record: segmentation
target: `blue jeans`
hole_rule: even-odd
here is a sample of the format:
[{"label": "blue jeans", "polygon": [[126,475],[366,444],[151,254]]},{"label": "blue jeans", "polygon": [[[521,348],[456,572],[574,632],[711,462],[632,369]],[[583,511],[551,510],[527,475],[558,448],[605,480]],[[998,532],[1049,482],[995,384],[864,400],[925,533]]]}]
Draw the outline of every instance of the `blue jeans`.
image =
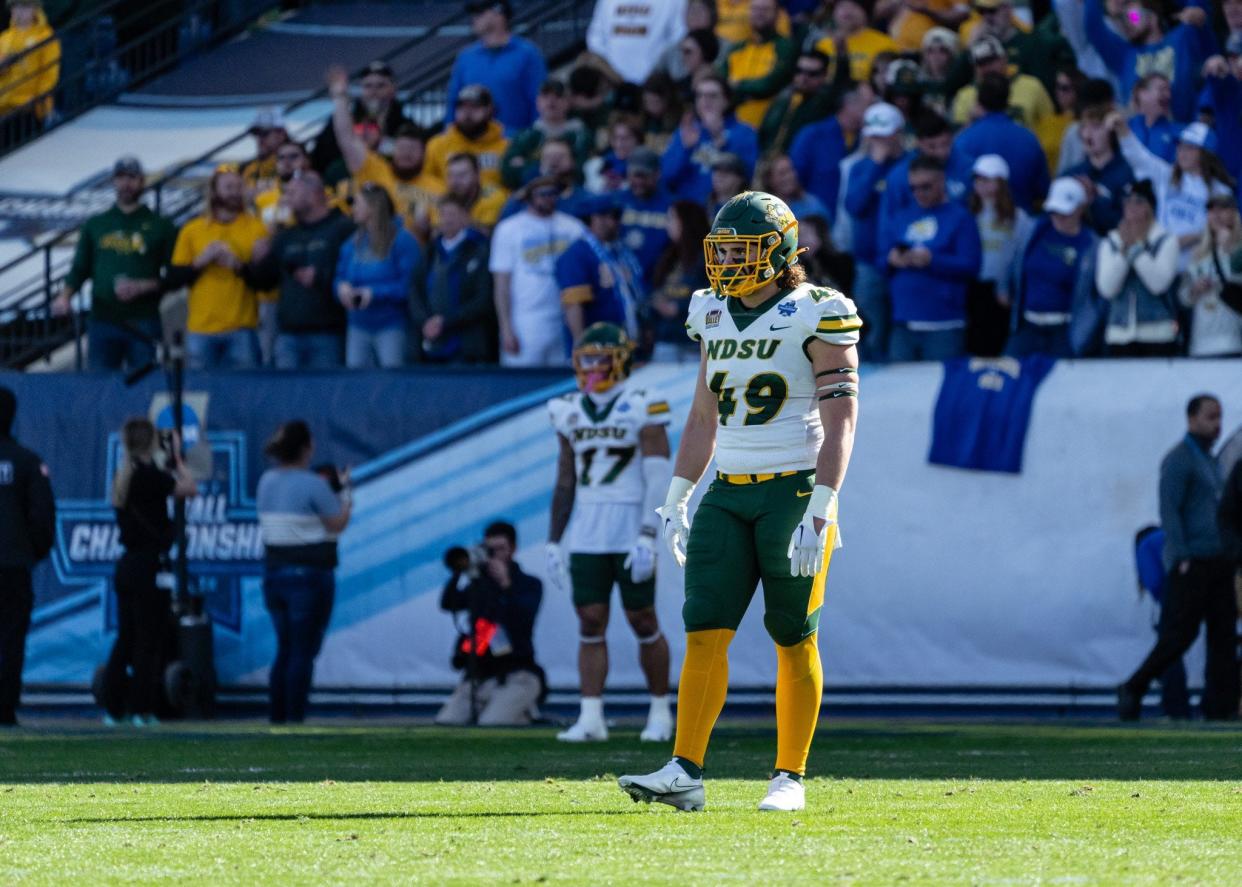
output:
[{"label": "blue jeans", "polygon": [[342,365],[342,349],[341,336],[336,333],[279,333],[276,338],[274,348],[275,366],[279,369],[328,369],[337,368]]},{"label": "blue jeans", "polygon": [[896,362],[931,361],[943,361],[963,356],[965,352],[965,328],[928,331],[912,331],[904,323],[894,324],[889,351],[890,360]]},{"label": "blue jeans", "polygon": [[1038,325],[1023,321],[1015,332],[1011,334],[1005,350],[1006,355],[1019,358],[1037,354],[1043,354],[1059,358],[1069,358],[1073,356],[1069,332],[1070,324]]},{"label": "blue jeans", "polygon": [[188,333],[186,339],[186,347],[189,366],[194,369],[209,369],[222,368],[249,369],[259,366],[259,348],[257,336],[253,329],[240,329],[234,331],[214,334]]},{"label": "blue jeans", "polygon": [[398,368],[405,364],[407,332],[404,326],[396,326],[372,331],[351,324],[347,329],[346,342],[346,366],[350,368],[369,368],[377,366],[381,368]]},{"label": "blue jeans", "polygon": [[298,723],[304,720],[312,679],[314,661],[320,650],[330,619],[334,600],[335,582],[333,570],[313,567],[269,564],[265,571],[263,588],[265,605],[272,619],[277,639],[277,652],[269,676],[270,718],[273,723]]},{"label": "blue jeans", "polygon": [[854,287],[852,295],[863,323],[858,351],[861,360],[869,362],[883,362],[889,358],[891,323],[891,308],[887,278],[879,269],[860,261],[856,267]]},{"label": "blue jeans", "polygon": [[[154,343],[138,336],[124,327],[105,321],[91,319],[88,324],[89,343],[87,361],[87,368],[92,371],[134,370],[148,365],[155,357]],[[158,318],[144,318],[127,321],[129,325],[157,340],[162,337],[162,324]]]}]

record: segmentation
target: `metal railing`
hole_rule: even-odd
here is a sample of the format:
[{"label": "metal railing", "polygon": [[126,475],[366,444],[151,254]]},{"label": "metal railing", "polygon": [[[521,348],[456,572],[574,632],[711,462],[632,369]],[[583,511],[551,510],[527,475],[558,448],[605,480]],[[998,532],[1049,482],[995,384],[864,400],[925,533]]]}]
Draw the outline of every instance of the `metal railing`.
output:
[{"label": "metal railing", "polygon": [[[143,83],[149,82],[189,58],[240,33],[264,15],[280,7],[274,0],[159,0],[109,0],[100,7],[75,18],[60,27],[52,37],[32,47],[9,62],[19,68],[25,59],[36,57],[53,44],[59,45],[59,77],[51,93],[39,96],[0,117],[0,157]],[[44,65],[8,85],[6,92],[14,92],[39,80],[51,66]],[[54,106],[50,115],[41,114],[41,106],[48,97]]]},{"label": "metal railing", "polygon": [[[0,296],[0,367],[24,368],[41,359],[50,359],[52,352],[73,341],[75,348],[75,367],[83,369],[82,335],[85,331],[81,313],[74,311],[63,317],[55,316],[51,307],[72,263],[69,254],[56,258],[55,252],[67,253],[77,228],[63,230],[42,244],[0,266],[0,276],[40,257],[38,272]],[[447,87],[453,60],[475,38],[460,31],[462,15],[457,10],[428,25],[426,31],[399,44],[379,57],[398,70],[398,89],[407,116],[426,122],[445,107]],[[594,4],[593,0],[551,0],[536,7],[526,6],[515,11],[513,30],[534,41],[543,51],[551,66],[565,60],[581,46]],[[250,137],[243,131],[168,171],[148,186],[156,210],[180,223],[203,208],[203,191],[191,181],[196,171],[204,171],[214,158]],[[327,97],[326,85],[285,106],[284,115]],[[442,41],[438,46],[424,46],[437,37]],[[325,114],[320,123],[325,126],[330,118]],[[444,30],[461,36],[444,37]]]}]

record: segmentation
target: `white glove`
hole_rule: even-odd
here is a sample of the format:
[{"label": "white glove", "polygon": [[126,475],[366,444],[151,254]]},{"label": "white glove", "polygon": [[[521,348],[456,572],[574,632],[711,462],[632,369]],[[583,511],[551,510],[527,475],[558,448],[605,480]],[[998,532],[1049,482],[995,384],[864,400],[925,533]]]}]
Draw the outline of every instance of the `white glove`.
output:
[{"label": "white glove", "polygon": [[545,580],[551,584],[556,591],[567,594],[572,593],[572,584],[568,568],[568,561],[560,544],[556,542],[548,542],[545,547]]},{"label": "white glove", "polygon": [[[829,527],[837,522],[837,491],[825,485],[816,485],[812,491],[806,512],[792,534],[787,554],[791,563],[791,576],[811,577],[819,573],[824,564],[826,534]],[[825,521],[819,532],[815,528],[815,519]]]},{"label": "white glove", "polygon": [[623,564],[623,568],[629,569],[632,581],[636,584],[646,582],[654,576],[656,564],[656,546],[654,529],[643,528],[629,552]]},{"label": "white glove", "polygon": [[657,510],[663,521],[663,535],[678,567],[684,567],[686,559],[686,547],[689,536],[688,504],[694,489],[694,483],[682,477],[674,476],[671,480],[665,504]]}]

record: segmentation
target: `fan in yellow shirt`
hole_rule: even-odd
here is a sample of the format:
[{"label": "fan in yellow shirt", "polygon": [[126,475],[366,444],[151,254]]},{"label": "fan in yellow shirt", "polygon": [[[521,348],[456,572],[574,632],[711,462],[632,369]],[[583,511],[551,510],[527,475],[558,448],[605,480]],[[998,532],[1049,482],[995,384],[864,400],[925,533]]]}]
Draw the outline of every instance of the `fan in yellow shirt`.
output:
[{"label": "fan in yellow shirt", "polygon": [[[838,0],[831,12],[835,38],[838,43],[844,38],[846,52],[849,58],[851,79],[857,82],[868,82],[875,57],[882,52],[898,52],[897,43],[886,34],[868,26],[867,14],[857,0]],[[820,39],[815,45],[816,49],[832,58],[835,52],[834,40],[832,36]]]},{"label": "fan in yellow shirt", "polygon": [[476,84],[464,87],[459,91],[454,108],[454,122],[443,132],[431,138],[426,145],[425,171],[438,188],[438,193],[443,191],[449,158],[459,153],[469,153],[477,159],[483,184],[503,188],[501,177],[501,161],[508,145],[500,123],[493,119],[494,105],[490,91],[486,87]]},{"label": "fan in yellow shirt", "polygon": [[[718,38],[726,44],[735,44],[743,42],[751,36],[750,13],[751,0],[715,0],[717,17],[715,32]],[[781,9],[778,15],[776,26],[776,32],[785,38],[791,35],[791,22],[785,10]]]},{"label": "fan in yellow shirt", "polygon": [[890,0],[877,5],[877,15],[889,10],[895,12],[890,23],[889,32],[902,52],[920,52],[923,35],[934,26],[941,26],[956,31],[971,14],[970,5],[960,0]]},{"label": "fan in yellow shirt", "polygon": [[200,368],[219,366],[250,367],[258,364],[258,299],[256,290],[247,282],[245,266],[266,249],[268,233],[262,221],[245,209],[244,182],[235,166],[218,168],[210,180],[207,212],[187,223],[180,231],[173,252],[169,277],[173,286],[188,285],[187,350],[191,365]]},{"label": "fan in yellow shirt", "polygon": [[975,70],[975,82],[960,89],[953,101],[951,118],[959,126],[968,124],[972,119],[977,102],[977,83],[988,74],[998,74],[1010,80],[1010,107],[1018,122],[1038,133],[1056,113],[1052,100],[1038,78],[1019,73],[1010,65],[1005,47],[995,37],[987,36],[977,41],[970,50]]},{"label": "fan in yellow shirt", "polygon": [[333,128],[346,167],[350,175],[338,185],[338,197],[343,202],[349,200],[364,184],[375,183],[387,192],[407,228],[413,233],[425,236],[428,216],[439,194],[443,193],[443,185],[431,174],[425,161],[427,141],[422,129],[413,124],[403,124],[394,134],[392,160],[387,160],[378,153],[379,131],[373,124],[353,125],[348,102],[348,80],[344,69],[333,69],[329,74],[329,89],[334,101]]},{"label": "fan in yellow shirt", "polygon": [[738,120],[757,130],[773,98],[792,78],[796,53],[792,43],[775,31],[778,10],[777,0],[751,0],[749,12],[750,36],[744,41],[730,48],[719,64],[719,71],[728,81],[737,104],[735,111]]}]

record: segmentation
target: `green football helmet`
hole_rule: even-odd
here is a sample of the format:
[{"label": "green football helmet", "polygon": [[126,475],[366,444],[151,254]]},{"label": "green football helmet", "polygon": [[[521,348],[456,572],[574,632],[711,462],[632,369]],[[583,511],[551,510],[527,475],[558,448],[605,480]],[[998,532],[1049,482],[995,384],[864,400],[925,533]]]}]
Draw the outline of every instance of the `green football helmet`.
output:
[{"label": "green football helmet", "polygon": [[581,335],[573,350],[572,360],[579,387],[583,392],[599,394],[610,389],[631,375],[635,344],[623,328],[611,323],[597,322],[588,327]]},{"label": "green football helmet", "polygon": [[704,242],[706,272],[710,284],[717,293],[732,297],[746,296],[773,281],[788,267],[796,264],[798,252],[798,224],[790,209],[782,200],[765,192],[745,191],[728,200],[720,209]]}]

